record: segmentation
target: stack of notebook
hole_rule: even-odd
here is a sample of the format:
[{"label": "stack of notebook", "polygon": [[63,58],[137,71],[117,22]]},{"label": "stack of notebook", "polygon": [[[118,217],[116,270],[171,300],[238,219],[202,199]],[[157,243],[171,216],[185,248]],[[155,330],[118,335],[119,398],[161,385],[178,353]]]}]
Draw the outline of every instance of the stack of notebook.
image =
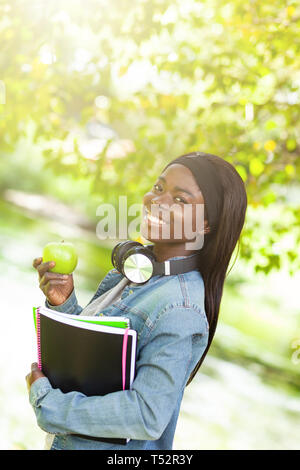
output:
[{"label": "stack of notebook", "polygon": [[[72,315],[55,311],[44,307],[34,307],[33,311],[37,337],[38,361],[39,367],[49,380],[53,388],[58,388],[63,392],[78,391],[88,396],[100,396],[117,391],[130,389],[135,375],[136,352],[137,336],[136,331],[131,329],[129,319],[122,317],[111,317],[105,316],[97,317]],[[112,443],[125,444],[130,440],[125,438],[103,438],[83,435],[78,436]]]}]

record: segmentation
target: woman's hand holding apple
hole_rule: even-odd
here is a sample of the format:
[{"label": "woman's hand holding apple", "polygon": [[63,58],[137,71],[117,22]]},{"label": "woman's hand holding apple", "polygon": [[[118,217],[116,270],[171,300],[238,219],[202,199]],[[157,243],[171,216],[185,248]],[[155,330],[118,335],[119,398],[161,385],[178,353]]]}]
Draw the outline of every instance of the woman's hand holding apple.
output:
[{"label": "woman's hand holding apple", "polygon": [[43,262],[43,258],[42,257],[34,259],[33,263],[33,267],[38,271],[39,277],[39,286],[42,291],[45,295],[49,303],[54,306],[60,305],[66,301],[74,289],[73,276],[72,274],[61,274],[49,271],[56,265],[54,261]]}]

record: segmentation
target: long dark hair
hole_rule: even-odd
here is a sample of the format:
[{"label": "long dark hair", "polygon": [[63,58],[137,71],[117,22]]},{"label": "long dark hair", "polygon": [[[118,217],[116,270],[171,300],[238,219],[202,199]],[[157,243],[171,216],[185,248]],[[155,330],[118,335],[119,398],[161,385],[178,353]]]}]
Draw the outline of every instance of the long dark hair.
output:
[{"label": "long dark hair", "polygon": [[[244,183],[241,177],[232,164],[221,158],[212,154],[200,153],[213,163],[218,174],[223,188],[223,207],[219,221],[215,231],[204,235],[204,244],[200,251],[201,256],[199,270],[203,278],[205,289],[205,309],[207,318],[209,325],[209,336],[207,346],[201,358],[190,375],[186,385],[190,384],[202,363],[209,349],[216,330],[225,279],[228,274],[227,271],[232,254],[238,241],[238,254],[240,246],[240,235],[244,224],[247,206],[247,196]],[[208,214],[204,212],[206,219]]]}]

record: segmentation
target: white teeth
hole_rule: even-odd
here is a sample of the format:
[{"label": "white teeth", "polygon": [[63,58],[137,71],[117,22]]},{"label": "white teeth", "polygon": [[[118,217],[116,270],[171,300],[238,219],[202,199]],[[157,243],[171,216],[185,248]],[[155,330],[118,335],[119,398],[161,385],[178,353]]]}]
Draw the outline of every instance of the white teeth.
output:
[{"label": "white teeth", "polygon": [[150,214],[148,210],[146,208],[146,213],[144,217],[144,219],[149,219],[152,223],[160,225],[164,225],[166,224],[165,222]]},{"label": "white teeth", "polygon": [[157,224],[161,225],[163,224],[163,222],[155,217],[150,215],[149,213],[148,216],[147,216],[151,222],[155,223],[159,223]]}]

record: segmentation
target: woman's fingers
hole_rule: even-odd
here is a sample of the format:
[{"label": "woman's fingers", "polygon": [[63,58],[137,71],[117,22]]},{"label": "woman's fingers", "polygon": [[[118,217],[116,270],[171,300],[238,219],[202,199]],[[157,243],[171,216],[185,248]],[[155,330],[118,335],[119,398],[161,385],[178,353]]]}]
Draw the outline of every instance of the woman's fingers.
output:
[{"label": "woman's fingers", "polygon": [[42,263],[42,257],[38,257],[40,258],[35,258],[33,261],[32,266],[35,268]]},{"label": "woman's fingers", "polygon": [[68,274],[56,273],[49,270],[56,265],[54,261],[44,262],[42,257],[34,259],[32,264],[34,268],[38,271],[39,277],[39,286],[42,291],[51,305],[60,305],[68,298],[74,287],[72,274]]},{"label": "woman's fingers", "polygon": [[47,272],[41,277],[39,286],[42,288],[43,287],[49,282],[51,282],[55,286],[57,281],[57,285],[62,284],[62,285],[66,283],[68,280],[69,276],[67,275],[60,274],[56,273]]},{"label": "woman's fingers", "polygon": [[66,286],[67,281],[59,280],[52,280],[41,286],[40,286],[42,290],[46,296],[47,297],[52,294],[54,293],[61,292],[58,288],[62,288]]},{"label": "woman's fingers", "polygon": [[67,281],[65,280],[50,280],[42,286],[44,289],[49,288],[47,289],[58,286],[62,286],[66,285]]},{"label": "woman's fingers", "polygon": [[63,300],[60,303],[64,302],[68,296],[69,295],[65,296],[64,292],[67,288],[67,281],[59,280],[49,280],[43,287],[42,285],[42,289],[44,293],[50,302],[50,303],[55,304],[51,301],[52,299],[53,298],[49,298],[54,295],[55,297],[60,296],[58,297],[63,296]]},{"label": "woman's fingers", "polygon": [[36,268],[39,274],[40,278],[42,278],[45,273],[55,266],[55,262],[54,261],[50,261],[48,262],[42,263],[37,266],[37,268]]}]

